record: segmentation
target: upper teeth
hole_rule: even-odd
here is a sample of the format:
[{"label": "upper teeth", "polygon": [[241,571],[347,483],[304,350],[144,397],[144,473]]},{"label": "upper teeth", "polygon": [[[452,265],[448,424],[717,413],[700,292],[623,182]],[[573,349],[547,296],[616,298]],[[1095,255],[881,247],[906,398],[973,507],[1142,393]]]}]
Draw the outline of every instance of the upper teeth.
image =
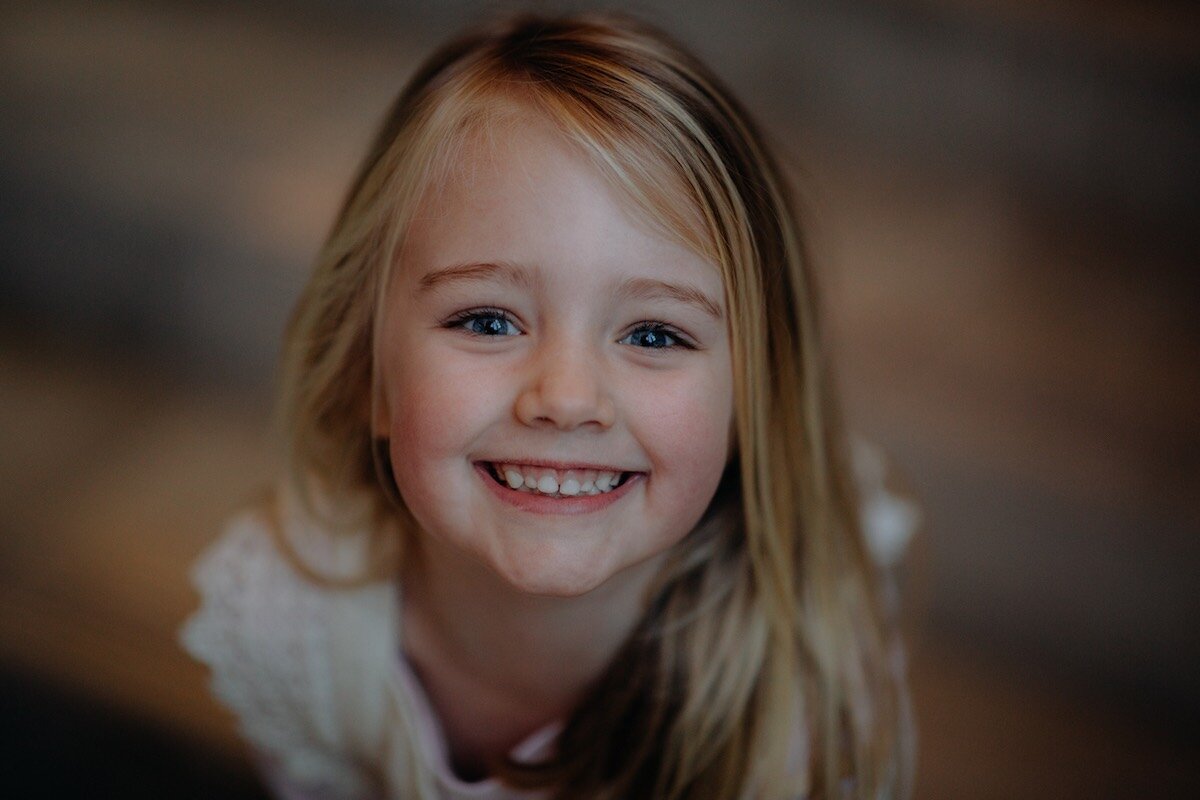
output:
[{"label": "upper teeth", "polygon": [[622,473],[617,471],[593,470],[558,470],[514,464],[496,463],[494,467],[510,488],[515,490],[562,496],[592,495],[611,491],[617,484]]}]

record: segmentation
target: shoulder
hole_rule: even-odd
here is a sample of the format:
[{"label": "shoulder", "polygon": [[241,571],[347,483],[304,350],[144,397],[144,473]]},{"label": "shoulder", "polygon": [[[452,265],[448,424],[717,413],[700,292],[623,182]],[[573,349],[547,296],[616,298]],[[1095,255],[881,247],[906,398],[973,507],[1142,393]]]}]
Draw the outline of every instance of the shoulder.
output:
[{"label": "shoulder", "polygon": [[338,700],[333,642],[337,618],[349,599],[307,577],[281,546],[284,537],[296,533],[297,520],[274,502],[243,511],[230,520],[214,543],[200,556],[192,571],[192,579],[201,597],[201,605],[181,630],[181,644],[191,655],[211,669],[213,694],[236,715],[243,738],[295,783],[322,787],[332,797],[358,797],[369,789],[369,781],[350,756]]},{"label": "shoulder", "polygon": [[877,566],[885,570],[895,569],[905,556],[921,522],[920,510],[915,502],[890,488],[895,473],[881,449],[861,438],[851,437],[850,442],[850,462],[853,476],[857,485],[863,534],[869,552]]},{"label": "shoulder", "polygon": [[274,509],[266,504],[236,514],[226,525],[216,540],[204,551],[191,570],[192,581],[201,596],[201,605],[182,631],[182,643],[193,656],[221,672],[214,673],[217,684],[225,684],[234,672],[255,672],[280,648],[300,650],[317,635],[321,604],[321,589],[304,578],[283,554],[278,545],[278,518]]},{"label": "shoulder", "polygon": [[[903,608],[912,603],[914,546],[923,523],[921,509],[912,497],[892,487],[897,483],[896,473],[881,449],[861,439],[851,439],[852,464],[859,491],[862,530],[868,552],[879,570],[881,599],[889,631],[886,655],[888,668],[898,687],[897,727],[900,737],[899,756],[901,783],[910,777],[915,758],[915,721],[908,688],[906,651],[901,634],[905,618],[912,620],[911,611]],[[892,790],[904,797],[908,791],[895,787],[883,796],[892,797]],[[845,788],[851,797],[853,785]]]}]

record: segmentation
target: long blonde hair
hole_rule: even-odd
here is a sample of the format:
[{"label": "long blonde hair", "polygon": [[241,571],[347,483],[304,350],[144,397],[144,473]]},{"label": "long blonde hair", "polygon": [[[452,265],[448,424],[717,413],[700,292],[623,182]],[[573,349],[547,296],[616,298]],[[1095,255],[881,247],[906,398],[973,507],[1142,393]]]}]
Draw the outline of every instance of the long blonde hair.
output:
[{"label": "long blonde hair", "polygon": [[[505,114],[539,114],[552,121],[654,225],[699,251],[723,271],[735,386],[736,452],[700,525],[676,547],[659,577],[638,628],[565,725],[555,755],[543,764],[498,764],[500,775],[517,786],[553,788],[562,798],[757,798],[906,796],[908,780],[902,715],[903,687],[889,666],[888,631],[879,605],[875,571],[866,552],[820,342],[813,283],[792,200],[777,165],[745,110],[703,65],[658,30],[624,16],[507,17],[445,45],[426,61],[401,93],[355,178],[288,329],[280,398],[294,487],[317,514],[310,490],[316,482],[328,496],[367,496],[372,526],[383,531],[385,519],[413,529],[369,426],[375,387],[373,344],[380,300],[414,206],[425,189],[438,183],[467,139]],[[392,556],[379,556],[379,573],[395,567]]]}]

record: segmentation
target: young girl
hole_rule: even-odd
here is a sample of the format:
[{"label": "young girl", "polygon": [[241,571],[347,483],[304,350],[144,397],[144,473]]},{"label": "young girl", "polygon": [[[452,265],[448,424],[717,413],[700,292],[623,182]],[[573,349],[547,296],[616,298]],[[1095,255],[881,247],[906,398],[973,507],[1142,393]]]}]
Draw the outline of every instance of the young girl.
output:
[{"label": "young girl", "polygon": [[[281,395],[291,471],[269,501],[236,519],[196,570],[205,605],[185,629],[185,646],[213,669],[215,693],[234,711],[281,798],[875,798],[907,795],[909,743],[900,670],[881,598],[880,559],[872,559],[823,363],[811,276],[781,173],[743,109],[705,68],[661,33],[623,17],[512,18],[448,44],[421,66],[389,114],[353,183],[288,330]],[[875,488],[867,499],[886,513],[887,497]]]}]

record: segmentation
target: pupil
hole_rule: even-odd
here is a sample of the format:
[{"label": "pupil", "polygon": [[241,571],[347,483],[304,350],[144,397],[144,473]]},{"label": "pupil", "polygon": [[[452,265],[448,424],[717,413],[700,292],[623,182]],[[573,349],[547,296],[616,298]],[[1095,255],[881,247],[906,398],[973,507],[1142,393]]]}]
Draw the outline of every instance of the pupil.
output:
[{"label": "pupil", "polygon": [[490,334],[502,334],[504,329],[504,325],[503,321],[495,317],[484,317],[477,321],[477,324],[482,327],[481,333]]}]

